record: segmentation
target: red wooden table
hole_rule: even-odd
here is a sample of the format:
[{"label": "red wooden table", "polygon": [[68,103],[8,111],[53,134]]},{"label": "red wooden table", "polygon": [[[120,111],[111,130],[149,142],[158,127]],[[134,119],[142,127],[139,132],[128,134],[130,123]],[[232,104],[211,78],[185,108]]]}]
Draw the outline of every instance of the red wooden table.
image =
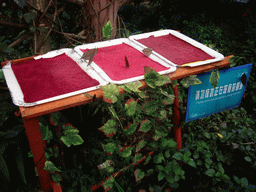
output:
[{"label": "red wooden table", "polygon": [[[62,191],[61,187],[56,185],[56,183],[51,180],[49,171],[44,170],[44,167],[46,160],[44,153],[45,144],[42,139],[39,124],[38,117],[43,115],[81,105],[92,102],[93,101],[92,97],[89,98],[82,94],[77,95],[62,99],[31,107],[19,107],[22,118],[24,123],[25,129],[28,139],[38,173],[41,186],[44,192],[52,191]],[[178,68],[175,72],[168,74],[171,80],[175,80],[194,75],[218,68],[222,68],[228,66],[229,63],[228,59],[233,56],[227,56],[221,61],[209,64],[196,67],[188,67]],[[181,130],[179,126],[179,121],[178,98],[175,99],[176,104],[174,107],[174,127],[175,139],[177,143],[179,150],[182,146],[181,139]],[[103,91],[100,89],[88,92],[87,93],[93,96],[94,94],[98,98],[103,98]],[[33,60],[33,57],[29,57],[27,58],[19,59],[11,61],[10,62],[15,65],[16,64],[31,60]],[[145,80],[141,80],[142,85],[143,85],[140,89],[146,88],[147,86]],[[177,95],[178,93],[178,85],[174,89],[174,94]],[[120,94],[126,93],[123,89],[119,88]],[[6,65],[8,61],[0,63],[2,66]]]}]

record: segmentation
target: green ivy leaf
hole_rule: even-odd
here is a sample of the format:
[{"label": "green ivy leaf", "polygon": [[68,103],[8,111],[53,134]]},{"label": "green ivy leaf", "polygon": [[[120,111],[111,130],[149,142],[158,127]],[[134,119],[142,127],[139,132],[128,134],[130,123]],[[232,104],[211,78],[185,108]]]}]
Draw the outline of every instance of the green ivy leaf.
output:
[{"label": "green ivy leaf", "polygon": [[110,178],[106,181],[103,183],[103,186],[105,190],[110,189],[113,187],[114,179],[111,175],[111,178]]},{"label": "green ivy leaf", "polygon": [[62,135],[61,140],[66,146],[70,147],[72,145],[80,145],[84,142],[82,138],[78,135],[73,135],[75,136],[69,135],[65,136],[63,136]]},{"label": "green ivy leaf", "polygon": [[218,165],[218,169],[221,174],[224,174],[224,170],[221,163],[219,161]]},{"label": "green ivy leaf", "polygon": [[234,180],[239,184],[241,184],[241,182],[239,178],[233,175]]},{"label": "green ivy leaf", "polygon": [[135,132],[137,127],[138,123],[132,123],[128,125],[124,130],[124,134],[129,135]]},{"label": "green ivy leaf", "polygon": [[160,120],[166,119],[167,117],[167,112],[163,109],[159,112],[159,116],[158,116]]},{"label": "green ivy leaf", "polygon": [[62,179],[60,175],[58,174],[54,174],[51,176],[53,180],[54,181],[58,184],[56,185],[59,185],[59,182],[63,180]]},{"label": "green ivy leaf", "polygon": [[170,153],[169,150],[165,152],[165,155],[167,158],[170,157]]},{"label": "green ivy leaf", "polygon": [[211,138],[211,137],[210,133],[206,132],[204,132],[204,136],[209,139]]},{"label": "green ivy leaf", "polygon": [[211,83],[213,88],[215,89],[217,86],[220,78],[218,69],[215,70],[217,71],[212,71],[211,74],[209,81],[209,83]]},{"label": "green ivy leaf", "polygon": [[161,139],[162,135],[160,131],[156,130],[155,131],[155,136],[154,134],[153,138],[156,142],[160,137]]},{"label": "green ivy leaf", "polygon": [[134,163],[137,164],[139,163],[137,162],[143,158],[141,157],[143,157],[141,153],[136,153],[134,157]]},{"label": "green ivy leaf", "polygon": [[133,92],[142,92],[137,88],[140,88],[142,85],[139,81],[135,83],[135,82],[126,83],[124,86]]},{"label": "green ivy leaf", "polygon": [[164,153],[159,153],[159,154],[154,156],[154,161],[155,163],[160,164],[161,162],[165,160],[163,154]]},{"label": "green ivy leaf", "polygon": [[136,177],[136,182],[137,182],[142,179],[145,175],[145,174],[141,169],[137,169],[134,171],[135,179]]},{"label": "green ivy leaf", "polygon": [[52,172],[56,171],[61,172],[61,170],[59,170],[51,161],[47,161],[46,160],[44,169],[48,171]]},{"label": "green ivy leaf", "polygon": [[146,159],[144,163],[145,166],[148,162],[149,162],[152,157],[149,155]]},{"label": "green ivy leaf", "polygon": [[156,88],[155,82],[158,80],[159,74],[154,70],[148,73],[145,73],[144,75],[146,82],[148,86],[154,89]]},{"label": "green ivy leaf", "polygon": [[102,144],[102,146],[105,152],[108,153],[113,154],[116,148],[116,145],[113,143],[107,143],[106,145]]},{"label": "green ivy leaf", "polygon": [[126,158],[124,157],[129,157],[131,155],[133,147],[128,147],[124,149],[123,152],[120,152],[120,156]]},{"label": "green ivy leaf", "polygon": [[171,82],[169,77],[167,76],[163,76],[159,75],[158,78],[158,79],[159,80],[155,81],[155,85],[157,86],[161,86],[167,83],[170,83]]},{"label": "green ivy leaf", "polygon": [[247,162],[251,162],[253,160],[248,156],[244,157],[244,158]]},{"label": "green ivy leaf", "polygon": [[118,87],[114,84],[110,83],[112,84],[110,84],[106,86],[101,87],[101,88],[103,91],[104,97],[108,100],[109,100],[110,103],[114,103],[118,100],[117,97],[119,95],[119,91]]},{"label": "green ivy leaf", "polygon": [[105,125],[98,129],[101,131],[108,137],[110,137],[114,135],[117,131],[116,125],[117,127],[117,122],[114,120],[111,119],[106,122],[108,123],[103,124]]},{"label": "green ivy leaf", "polygon": [[209,169],[204,173],[210,177],[213,177],[215,174],[215,170],[213,169]]},{"label": "green ivy leaf", "polygon": [[161,165],[156,165],[157,169],[160,171],[164,171],[164,167]]},{"label": "green ivy leaf", "polygon": [[141,123],[140,127],[138,131],[144,132],[144,133],[148,132],[151,128],[151,126],[150,122],[151,124],[150,120],[146,119],[146,120],[141,121]]},{"label": "green ivy leaf", "polygon": [[126,102],[125,107],[126,113],[129,117],[130,116],[134,115],[136,110],[137,102],[131,98]]},{"label": "green ivy leaf", "polygon": [[179,152],[177,152],[171,157],[177,160],[183,160],[183,154]]},{"label": "green ivy leaf", "polygon": [[195,168],[196,168],[196,164],[193,159],[189,158],[190,159],[186,160],[186,163]]},{"label": "green ivy leaf", "polygon": [[181,80],[181,84],[186,88],[187,88],[191,85],[202,84],[202,83],[197,77],[197,75],[191,75],[193,76],[186,77]]},{"label": "green ivy leaf", "polygon": [[173,167],[173,172],[177,175],[183,175],[184,173],[184,172],[181,167],[182,166],[180,166],[177,164],[176,163]]},{"label": "green ivy leaf", "polygon": [[113,29],[110,21],[108,21],[106,25],[102,28],[103,37],[106,38],[110,39],[111,38],[111,34]]},{"label": "green ivy leaf", "polygon": [[159,172],[158,177],[158,181],[160,181],[164,179],[165,175],[165,173],[163,172]]},{"label": "green ivy leaf", "polygon": [[141,148],[143,148],[146,144],[147,142],[144,140],[140,140],[137,145],[136,150],[136,152],[139,152]]},{"label": "green ivy leaf", "polygon": [[109,167],[111,167],[112,163],[113,164],[115,163],[111,160],[106,160],[105,162],[97,166],[98,168],[98,169],[102,170],[100,169],[105,169]]},{"label": "green ivy leaf", "polygon": [[138,95],[142,98],[148,98],[150,96],[148,96],[143,92],[139,92]]},{"label": "green ivy leaf", "polygon": [[241,187],[247,188],[248,186],[248,181],[246,177],[244,177],[240,179],[241,183]]},{"label": "green ivy leaf", "polygon": [[118,86],[127,92],[130,93],[131,93],[133,92],[124,85],[120,85],[122,86]]},{"label": "green ivy leaf", "polygon": [[152,175],[154,171],[154,169],[151,169],[147,170],[147,176]]}]

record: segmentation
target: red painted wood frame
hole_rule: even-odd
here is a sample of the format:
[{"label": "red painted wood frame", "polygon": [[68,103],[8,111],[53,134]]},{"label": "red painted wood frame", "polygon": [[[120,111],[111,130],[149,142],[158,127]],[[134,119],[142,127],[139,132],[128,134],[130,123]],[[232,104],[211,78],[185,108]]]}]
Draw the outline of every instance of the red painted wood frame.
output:
[{"label": "red painted wood frame", "polygon": [[[53,190],[55,192],[60,192],[62,191],[61,187],[51,180],[49,171],[44,170],[44,166],[46,159],[44,153],[45,144],[42,139],[39,124],[38,117],[47,114],[58,111],[92,102],[93,101],[92,97],[89,98],[82,94],[77,95],[55,101],[50,102],[36,106],[30,107],[19,107],[22,118],[24,123],[25,129],[28,139],[33,156],[35,165],[37,169],[41,186],[44,192],[48,192]],[[234,56],[227,56],[221,61],[209,64],[196,67],[190,67],[178,68],[174,73],[167,74],[170,78],[170,80],[175,80],[194,75],[218,68],[222,68],[229,65],[228,59]],[[181,130],[179,125],[179,121],[180,117],[178,106],[178,97],[175,101],[176,105],[173,107],[175,142],[176,140],[179,150],[182,146],[181,139]],[[103,91],[100,89],[88,92],[91,96],[96,95],[96,97],[102,99],[103,97]],[[20,63],[31,60],[33,60],[33,57],[26,58],[9,61],[14,65]],[[141,82],[143,86],[140,89],[146,88],[147,86],[144,79]],[[176,95],[178,92],[178,86],[173,88]],[[120,94],[126,93],[123,89],[119,88]],[[6,65],[8,61],[0,63],[2,66]]]}]

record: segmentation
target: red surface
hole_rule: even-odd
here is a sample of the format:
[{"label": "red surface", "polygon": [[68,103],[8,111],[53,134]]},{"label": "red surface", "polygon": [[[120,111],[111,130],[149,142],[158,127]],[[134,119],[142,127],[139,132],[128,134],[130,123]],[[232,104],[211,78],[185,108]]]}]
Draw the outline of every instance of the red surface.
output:
[{"label": "red surface", "polygon": [[64,53],[60,55],[53,58],[42,59],[29,61],[20,64],[12,65],[12,68],[24,95],[24,101],[28,103],[37,101],[72,92],[99,85],[99,82],[93,79],[85,72],[80,68],[78,64]]},{"label": "red surface", "polygon": [[[157,62],[156,62],[149,58],[145,55],[134,48],[124,43],[122,43],[122,44],[99,48],[93,60],[112,80],[118,81],[144,75],[144,66],[148,66],[156,70],[156,72],[162,71],[170,69],[170,68],[165,67]],[[129,64],[129,68],[126,67],[125,60],[125,56],[127,57]],[[90,49],[81,49],[82,52],[86,52]]]},{"label": "red surface", "polygon": [[166,58],[175,64],[180,65],[184,64],[198,61],[202,61],[215,58],[202,51],[201,49],[197,48],[183,40],[176,37],[176,36],[170,34],[168,35],[161,36],[157,37],[151,36],[150,37],[136,40],[137,41],[144,45],[148,47],[152,47],[154,51]]}]

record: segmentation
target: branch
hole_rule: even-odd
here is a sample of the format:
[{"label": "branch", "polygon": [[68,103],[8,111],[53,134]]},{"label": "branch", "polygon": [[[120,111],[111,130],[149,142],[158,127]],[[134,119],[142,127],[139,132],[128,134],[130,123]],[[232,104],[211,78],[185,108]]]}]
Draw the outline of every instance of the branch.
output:
[{"label": "branch", "polygon": [[29,32],[25,34],[21,37],[9,45],[8,47],[13,47],[17,45],[27,38],[27,36],[31,33]]},{"label": "branch", "polygon": [[13,27],[27,28],[29,27],[26,25],[14,23],[9,22],[0,20],[0,25],[8,26]]},{"label": "branch", "polygon": [[63,1],[72,3],[82,6],[86,1],[87,0],[83,1],[85,0],[61,0]]}]

